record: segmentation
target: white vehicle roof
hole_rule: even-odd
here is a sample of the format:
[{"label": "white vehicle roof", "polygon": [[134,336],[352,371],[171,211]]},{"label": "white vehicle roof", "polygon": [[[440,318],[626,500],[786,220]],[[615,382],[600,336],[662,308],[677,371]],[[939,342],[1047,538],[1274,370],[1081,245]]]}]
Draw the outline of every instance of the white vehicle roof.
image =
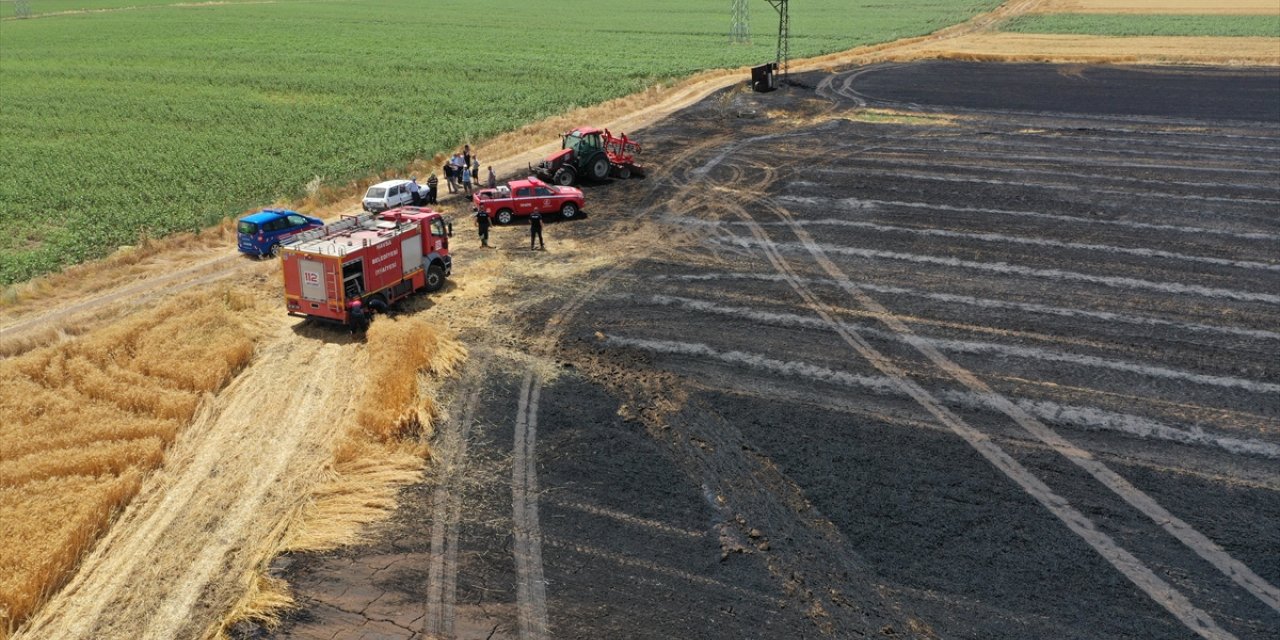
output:
[{"label": "white vehicle roof", "polygon": [[403,184],[409,183],[411,181],[404,179],[393,179],[391,180],[384,181],[371,186],[370,188],[389,188]]}]

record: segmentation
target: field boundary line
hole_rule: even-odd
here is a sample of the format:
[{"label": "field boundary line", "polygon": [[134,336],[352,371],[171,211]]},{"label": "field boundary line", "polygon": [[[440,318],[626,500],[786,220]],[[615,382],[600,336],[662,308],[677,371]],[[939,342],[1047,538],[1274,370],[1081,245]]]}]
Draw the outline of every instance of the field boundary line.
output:
[{"label": "field boundary line", "polygon": [[[1144,492],[1117,474],[1091,454],[1075,446],[1022,408],[996,392],[973,374],[949,359],[932,345],[918,336],[883,306],[860,289],[830,259],[803,227],[792,224],[791,230],[823,269],[840,284],[843,289],[867,310],[879,314],[882,321],[906,342],[962,384],[992,404],[1031,434],[1078,466],[1222,573],[1274,611],[1280,612],[1280,591],[1190,525],[1172,514]],[[793,221],[791,213],[779,205],[766,205],[784,220]],[[763,229],[757,227],[758,234],[768,238]]]},{"label": "field boundary line", "polygon": [[[995,467],[1060,520],[1136,586],[1173,615],[1189,629],[1208,640],[1224,640],[1236,637],[1220,627],[1210,615],[1193,604],[1179,591],[1163,580],[1137,558],[1121,547],[1088,518],[995,443],[988,435],[969,425],[907,376],[904,371],[859,336],[846,330],[829,312],[826,305],[797,280],[787,280],[794,291],[851,347],[899,388],[967,443]],[[752,226],[751,231],[760,241],[767,258],[782,275],[796,276],[784,257],[774,249],[762,227]],[[747,221],[753,220],[745,210],[738,210],[739,217]]]}]

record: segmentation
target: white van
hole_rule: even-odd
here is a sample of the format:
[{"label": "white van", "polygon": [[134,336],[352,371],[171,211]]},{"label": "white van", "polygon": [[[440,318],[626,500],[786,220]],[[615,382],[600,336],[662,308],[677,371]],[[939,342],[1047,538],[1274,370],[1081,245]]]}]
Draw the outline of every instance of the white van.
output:
[{"label": "white van", "polygon": [[410,180],[394,179],[375,184],[369,188],[363,199],[363,210],[373,213],[377,213],[400,206],[412,204],[412,195],[409,189]]}]

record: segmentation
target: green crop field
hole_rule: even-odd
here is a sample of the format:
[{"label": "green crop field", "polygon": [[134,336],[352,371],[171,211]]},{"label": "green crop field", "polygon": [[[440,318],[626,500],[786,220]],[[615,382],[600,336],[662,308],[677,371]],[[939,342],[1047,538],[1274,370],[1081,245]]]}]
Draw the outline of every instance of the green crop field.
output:
[{"label": "green crop field", "polygon": [[[255,207],[300,196],[310,181],[338,184],[511,129],[573,107],[601,102],[701,70],[772,60],[778,17],[765,1],[751,4],[752,45],[728,45],[728,0],[429,0],[302,0],[161,6],[147,1],[109,0],[28,0],[35,18],[0,20],[0,284],[19,281],[135,243],[144,230],[152,236],[200,228]],[[926,33],[995,7],[1000,0],[808,0],[792,5],[793,58]],[[37,16],[83,8],[96,11]],[[14,3],[4,0],[0,5],[11,16]]]},{"label": "green crop field", "polygon": [[1192,15],[1140,14],[1076,14],[1065,13],[1024,16],[1010,21],[1001,28],[1008,32],[1051,34],[1073,34],[1111,36],[1171,36],[1280,37],[1280,15]]}]

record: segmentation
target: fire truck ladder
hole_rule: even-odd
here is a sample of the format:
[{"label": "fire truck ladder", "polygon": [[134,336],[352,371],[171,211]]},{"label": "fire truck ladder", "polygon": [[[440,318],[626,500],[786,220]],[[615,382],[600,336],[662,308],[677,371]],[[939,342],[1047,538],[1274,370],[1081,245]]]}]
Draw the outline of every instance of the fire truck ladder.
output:
[{"label": "fire truck ladder", "polygon": [[288,239],[284,245],[288,246],[311,240],[322,238],[340,232],[363,227],[375,218],[374,214],[366,213],[356,216],[347,216],[336,222],[298,234]]}]

